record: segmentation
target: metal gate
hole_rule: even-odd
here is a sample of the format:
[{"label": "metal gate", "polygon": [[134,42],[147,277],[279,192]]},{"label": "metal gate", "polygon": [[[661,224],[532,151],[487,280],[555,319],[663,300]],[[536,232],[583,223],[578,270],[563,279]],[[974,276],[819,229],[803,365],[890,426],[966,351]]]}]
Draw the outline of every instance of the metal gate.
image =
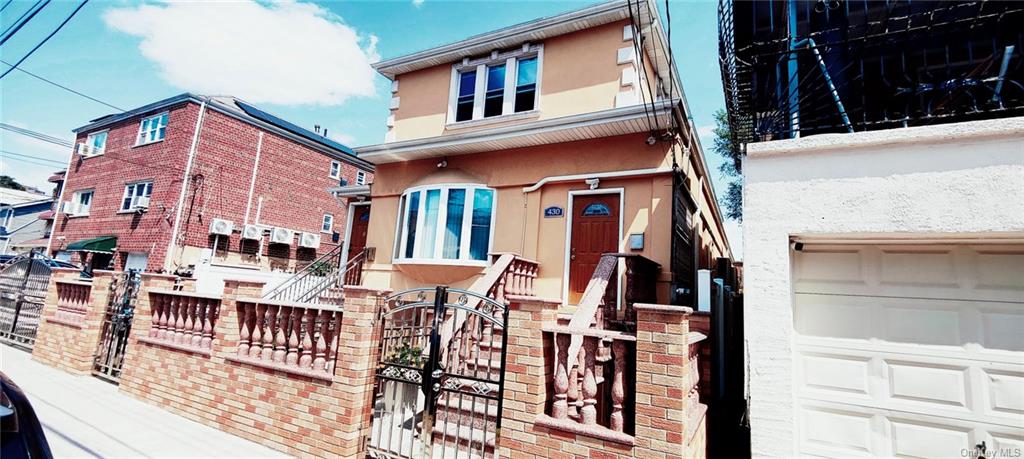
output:
[{"label": "metal gate", "polygon": [[51,267],[31,254],[15,259],[0,272],[0,342],[29,349],[34,346],[36,335],[51,274]]},{"label": "metal gate", "polygon": [[124,272],[121,278],[117,279],[111,284],[107,307],[103,316],[102,331],[94,359],[94,365],[92,373],[99,378],[115,383],[119,382],[126,348],[134,314],[136,301],[141,279],[139,270],[129,270]]},{"label": "metal gate", "polygon": [[367,455],[376,458],[480,458],[493,457],[500,432],[506,346],[503,338],[508,314],[506,305],[477,293],[440,286],[407,290],[388,297],[382,317],[382,332],[374,395],[373,417]]}]

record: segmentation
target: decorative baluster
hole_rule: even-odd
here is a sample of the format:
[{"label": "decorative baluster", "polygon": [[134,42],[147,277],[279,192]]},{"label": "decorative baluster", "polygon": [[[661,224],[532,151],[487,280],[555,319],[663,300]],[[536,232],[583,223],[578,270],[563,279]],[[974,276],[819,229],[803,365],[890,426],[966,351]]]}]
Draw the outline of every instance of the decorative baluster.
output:
[{"label": "decorative baluster", "polygon": [[564,419],[568,418],[568,392],[570,389],[570,377],[567,371],[568,361],[567,354],[571,336],[566,334],[555,334],[556,348],[556,368],[553,382],[554,396],[555,398],[552,407],[552,417],[556,419]]},{"label": "decorative baluster", "polygon": [[315,310],[311,308],[307,308],[304,315],[305,319],[304,335],[302,341],[302,346],[301,355],[299,359],[299,367],[305,369],[310,369],[313,359],[312,355],[313,349],[313,338],[315,334]]},{"label": "decorative baluster", "polygon": [[293,307],[290,312],[289,328],[287,342],[287,353],[285,359],[285,363],[290,366],[294,366],[298,363],[299,343],[299,338],[298,338],[300,331],[302,310]]},{"label": "decorative baluster", "polygon": [[581,361],[583,367],[582,392],[583,403],[580,413],[581,422],[585,425],[594,425],[597,421],[596,405],[597,385],[595,371],[597,338],[589,337],[584,337],[584,343],[581,349],[582,356]]},{"label": "decorative baluster", "polygon": [[582,363],[582,349],[579,350],[574,358],[569,360],[568,367],[568,379],[569,389],[568,387],[569,412],[568,416],[573,419],[579,421],[579,408],[582,403],[582,399],[580,389],[580,383]]},{"label": "decorative baluster", "polygon": [[274,344],[275,332],[279,325],[277,321],[277,313],[278,307],[274,305],[269,305],[266,307],[265,322],[265,328],[263,332],[263,343],[260,358],[266,361],[271,361],[274,353]]},{"label": "decorative baluster", "polygon": [[315,356],[313,362],[313,371],[321,372],[325,371],[327,345],[325,336],[327,331],[327,311],[320,310],[320,330],[319,335],[316,339]]},{"label": "decorative baluster", "polygon": [[242,356],[248,356],[250,346],[251,330],[252,305],[244,303],[240,303],[241,315],[239,341],[237,349],[237,355]]},{"label": "decorative baluster", "polygon": [[255,312],[253,320],[254,323],[249,354],[250,357],[254,358],[258,358],[262,355],[263,337],[265,326],[265,312],[266,306],[260,305],[252,305]]},{"label": "decorative baluster", "polygon": [[330,333],[330,348],[326,365],[326,371],[331,374],[333,374],[337,358],[338,350],[338,336],[341,326],[342,313],[337,311],[332,313],[333,317],[333,327]]},{"label": "decorative baluster", "polygon": [[219,311],[219,306],[220,304],[218,300],[208,300],[204,312],[204,318],[201,332],[202,334],[199,345],[201,348],[210,349],[212,348],[213,333],[213,325]]},{"label": "decorative baluster", "polygon": [[621,340],[614,340],[612,344],[613,357],[614,357],[613,367],[614,371],[611,389],[612,409],[610,417],[610,428],[614,431],[619,432],[623,432],[624,427],[623,410],[623,404],[625,397],[624,378],[626,355],[626,349],[625,342]]},{"label": "decorative baluster", "polygon": [[203,298],[197,298],[194,320],[192,330],[192,335],[189,344],[194,347],[201,347],[204,323],[206,319],[207,310],[210,305],[210,300]]},{"label": "decorative baluster", "polygon": [[160,324],[159,325],[160,311],[163,305],[164,297],[161,295],[151,295],[151,325],[149,331],[148,336],[154,338],[158,336]]},{"label": "decorative baluster", "polygon": [[173,342],[178,343],[183,342],[184,336],[184,332],[185,316],[187,315],[188,301],[183,299],[178,302],[178,306],[176,309],[176,320],[174,323],[174,331]]},{"label": "decorative baluster", "polygon": [[280,307],[280,313],[277,320],[277,327],[274,340],[274,350],[272,360],[279,363],[284,363],[287,352],[286,347],[288,330],[290,323],[291,307]]},{"label": "decorative baluster", "polygon": [[158,338],[162,340],[167,340],[171,336],[170,325],[170,315],[176,301],[177,301],[176,297],[168,297],[170,298],[165,298],[162,310],[160,322],[161,325],[158,334]]},{"label": "decorative baluster", "polygon": [[194,334],[194,330],[196,311],[195,312],[197,305],[194,298],[186,297],[185,301],[184,316],[184,320],[182,323],[182,328],[179,342],[186,345],[191,344]]}]

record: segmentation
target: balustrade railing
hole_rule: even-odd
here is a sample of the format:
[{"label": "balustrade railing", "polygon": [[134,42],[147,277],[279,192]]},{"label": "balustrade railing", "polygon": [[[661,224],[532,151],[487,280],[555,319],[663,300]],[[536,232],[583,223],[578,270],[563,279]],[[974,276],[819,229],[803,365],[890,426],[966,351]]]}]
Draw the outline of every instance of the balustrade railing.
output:
[{"label": "balustrade railing", "polygon": [[81,327],[86,317],[91,300],[91,294],[92,284],[88,281],[62,280],[56,280],[57,296],[56,313],[49,321],[77,327]]},{"label": "balustrade railing", "polygon": [[151,312],[151,325],[147,335],[139,338],[140,341],[186,351],[209,355],[212,351],[212,345],[214,330],[220,311],[221,300],[219,296],[172,290],[154,290],[149,292]]},{"label": "balustrade railing", "polygon": [[337,308],[316,305],[253,299],[238,299],[239,341],[235,354],[225,357],[230,360],[319,379],[329,380],[333,377],[338,349],[338,332],[341,325],[342,311]]},{"label": "balustrade railing", "polygon": [[[635,427],[632,414],[633,397],[627,396],[635,386],[635,336],[622,332],[592,328],[576,329],[565,326],[544,327],[544,331],[554,346],[554,360],[553,399],[550,409],[550,416],[544,420],[551,427],[594,436],[623,443],[631,443]],[[571,350],[571,344],[574,338],[583,342],[576,353]]]},{"label": "balustrade railing", "polygon": [[360,285],[368,248],[355,255],[343,264],[341,246],[338,247],[319,258],[263,296],[268,300],[340,306],[342,301],[341,290],[344,285]]}]

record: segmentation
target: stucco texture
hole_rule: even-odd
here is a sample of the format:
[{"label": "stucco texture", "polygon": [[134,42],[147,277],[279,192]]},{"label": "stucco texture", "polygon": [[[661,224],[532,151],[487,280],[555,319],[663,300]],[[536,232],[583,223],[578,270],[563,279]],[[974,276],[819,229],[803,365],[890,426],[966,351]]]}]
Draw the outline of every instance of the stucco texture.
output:
[{"label": "stucco texture", "polygon": [[794,456],[795,441],[792,345],[793,334],[790,236],[853,238],[1024,238],[1024,118],[1008,119],[854,134],[822,136],[750,145],[745,163],[744,217],[745,313],[753,452],[755,456]]}]

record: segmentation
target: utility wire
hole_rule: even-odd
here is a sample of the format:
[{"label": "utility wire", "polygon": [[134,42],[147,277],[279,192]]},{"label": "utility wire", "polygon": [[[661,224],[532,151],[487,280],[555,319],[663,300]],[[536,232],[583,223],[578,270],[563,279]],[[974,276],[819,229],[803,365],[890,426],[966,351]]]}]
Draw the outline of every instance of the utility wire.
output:
[{"label": "utility wire", "polygon": [[10,157],[6,155],[0,155],[0,160],[8,161],[6,160],[22,162],[39,166],[42,166],[50,168],[56,168],[60,167],[63,168],[64,164],[58,165],[46,162],[39,162],[31,160],[15,157]]},{"label": "utility wire", "polygon": [[0,45],[2,45],[12,37],[37,14],[50,3],[50,0],[37,0],[30,9],[23,13],[11,26],[4,30],[0,39]]},{"label": "utility wire", "polygon": [[7,8],[13,1],[14,0],[9,0],[6,2],[1,6],[0,7],[0,12],[1,12]]},{"label": "utility wire", "polygon": [[54,81],[48,79],[19,67],[17,67],[1,59],[0,62],[6,65],[35,78],[75,94],[119,111],[126,111],[126,110],[113,105],[63,85]]},{"label": "utility wire", "polygon": [[65,166],[66,162],[59,161],[41,157],[22,154],[13,152],[6,150],[0,150],[0,157],[10,155],[38,161],[50,162],[61,166]]},{"label": "utility wire", "polygon": [[11,131],[17,133],[43,141],[69,148],[74,146],[73,142],[67,140],[19,127],[10,125],[6,123],[0,123],[0,129]]},{"label": "utility wire", "polygon": [[87,4],[89,0],[83,0],[75,10],[60,24],[48,35],[34,47],[10,68],[0,75],[0,81],[15,68],[23,62],[58,32]]}]

